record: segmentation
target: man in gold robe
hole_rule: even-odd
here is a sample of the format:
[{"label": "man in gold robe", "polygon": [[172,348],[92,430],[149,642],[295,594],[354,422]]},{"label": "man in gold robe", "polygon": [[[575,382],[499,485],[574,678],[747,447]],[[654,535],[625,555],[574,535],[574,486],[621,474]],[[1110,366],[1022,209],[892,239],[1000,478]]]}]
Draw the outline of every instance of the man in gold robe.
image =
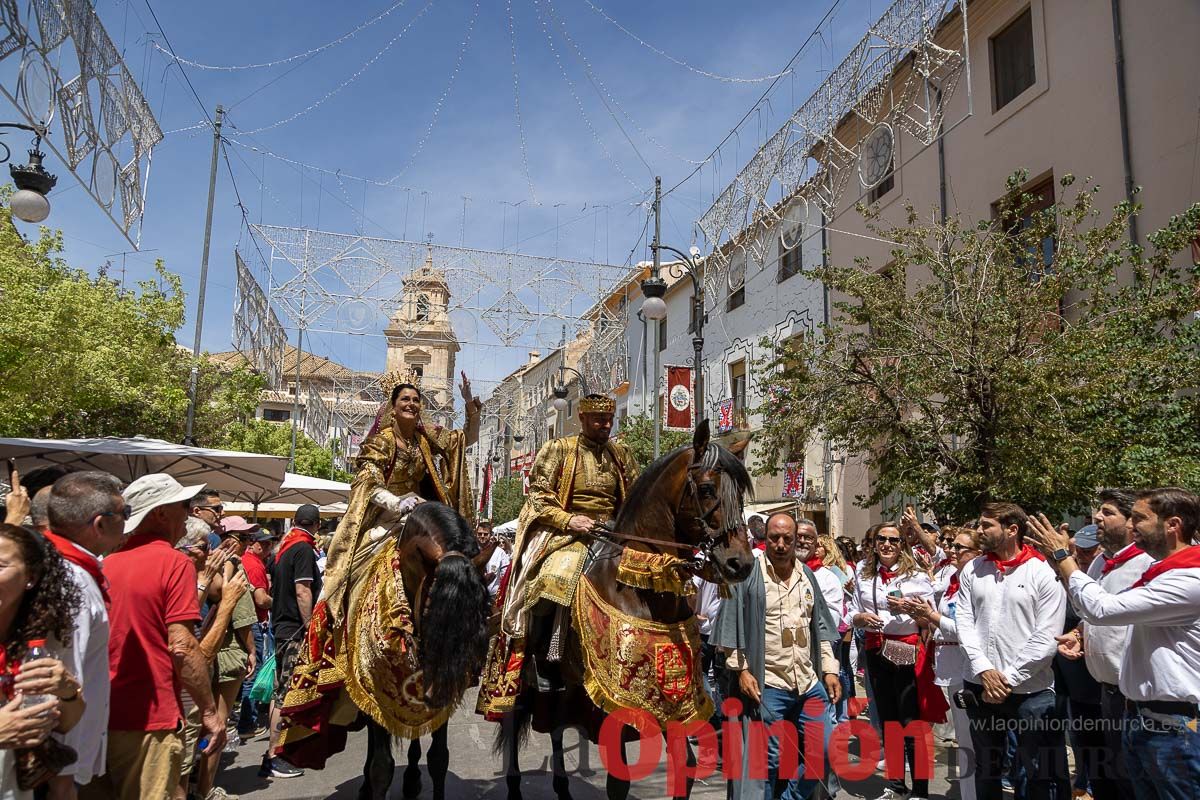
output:
[{"label": "man in gold robe", "polygon": [[597,524],[614,520],[639,470],[629,450],[624,444],[610,439],[616,403],[608,396],[589,394],[580,403],[581,434],[548,441],[539,452],[533,466],[528,497],[520,515],[512,557],[511,572],[501,596],[502,607],[500,635],[494,639],[480,694],[479,711],[490,716],[509,710],[518,688],[525,643],[532,617],[555,611],[555,639],[566,623],[591,540],[587,534]]}]

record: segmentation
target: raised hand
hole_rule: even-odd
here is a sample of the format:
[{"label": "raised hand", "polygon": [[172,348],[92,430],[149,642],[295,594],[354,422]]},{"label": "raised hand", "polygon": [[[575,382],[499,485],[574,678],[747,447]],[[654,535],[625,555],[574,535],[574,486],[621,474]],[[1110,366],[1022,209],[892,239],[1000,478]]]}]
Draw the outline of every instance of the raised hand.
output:
[{"label": "raised hand", "polygon": [[1070,542],[1069,536],[1062,530],[1056,529],[1044,514],[1029,515],[1027,529],[1025,538],[1035,547],[1048,556],[1058,549],[1069,550]]}]

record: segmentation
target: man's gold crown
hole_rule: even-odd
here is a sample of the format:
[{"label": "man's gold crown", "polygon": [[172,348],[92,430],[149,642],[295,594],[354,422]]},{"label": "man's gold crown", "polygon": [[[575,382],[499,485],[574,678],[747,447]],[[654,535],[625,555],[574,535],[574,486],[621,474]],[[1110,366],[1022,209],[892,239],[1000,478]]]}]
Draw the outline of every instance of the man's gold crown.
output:
[{"label": "man's gold crown", "polygon": [[595,413],[614,414],[616,410],[616,403],[612,398],[605,396],[586,396],[580,402],[580,413],[586,414],[591,413]]}]

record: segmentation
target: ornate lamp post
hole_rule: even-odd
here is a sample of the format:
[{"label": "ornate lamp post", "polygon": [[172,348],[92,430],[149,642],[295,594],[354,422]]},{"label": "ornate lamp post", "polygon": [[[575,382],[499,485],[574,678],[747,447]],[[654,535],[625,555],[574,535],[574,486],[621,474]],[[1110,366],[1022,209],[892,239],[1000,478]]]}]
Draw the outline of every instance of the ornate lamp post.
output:
[{"label": "ornate lamp post", "polygon": [[[655,235],[651,247],[653,255],[653,267],[651,276],[641,282],[641,289],[645,298],[640,312],[648,319],[656,322],[666,317],[667,307],[664,298],[667,286],[661,275],[661,251],[665,250],[678,256],[679,261],[669,267],[674,277],[689,276],[693,285],[692,309],[693,329],[693,402],[696,408],[697,422],[705,418],[705,404],[703,398],[703,368],[702,364],[704,312],[703,267],[700,249],[693,244],[688,255],[673,247],[661,243],[661,178],[656,177],[654,209],[655,221]],[[654,450],[656,458],[659,453],[659,434],[661,426],[662,403],[658,399],[657,384],[659,378],[657,326],[654,358],[655,400]]]},{"label": "ornate lamp post", "polygon": [[[28,223],[40,223],[48,217],[50,210],[50,204],[46,196],[56,184],[57,178],[45,170],[42,163],[46,155],[38,149],[46,129],[19,123],[0,123],[0,128],[13,128],[29,131],[35,134],[33,147],[28,151],[29,161],[24,165],[10,164],[10,174],[18,190],[10,197],[10,208],[13,215]],[[0,146],[4,152],[0,163],[8,162],[11,156],[11,150],[1,141]]]}]

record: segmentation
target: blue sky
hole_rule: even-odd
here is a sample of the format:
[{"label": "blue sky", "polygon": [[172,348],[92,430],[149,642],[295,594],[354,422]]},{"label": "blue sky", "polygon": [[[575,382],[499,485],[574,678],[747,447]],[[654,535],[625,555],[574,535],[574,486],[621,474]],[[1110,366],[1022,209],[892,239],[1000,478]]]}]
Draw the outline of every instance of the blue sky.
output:
[{"label": "blue sky", "polygon": [[[670,187],[694,169],[685,159],[702,160],[756,102],[768,84],[716,81],[673,63],[631,39],[579,0],[481,0],[468,48],[462,48],[474,0],[409,0],[375,25],[310,58],[266,69],[213,71],[184,67],[209,113],[218,102],[229,107],[229,137],[311,165],[384,180],[401,173],[393,189],[342,180],[230,144],[219,172],[203,344],[209,350],[230,349],[234,245],[251,248],[235,198],[235,185],[250,221],[417,240],[432,232],[435,242],[549,255],[617,263],[649,257],[639,240],[645,218],[636,194],[650,190],[657,172]],[[121,255],[130,246],[53,157],[46,165],[60,176],[49,224],[63,231],[70,262],[92,270],[107,261],[130,282],[147,277],[157,256],[184,278],[190,316],[178,339],[191,343],[212,135],[202,129],[169,134],[154,152],[141,252]],[[591,0],[640,38],[701,70],[749,78],[781,71],[834,1]],[[149,0],[178,56],[199,62],[233,66],[284,58],[321,46],[392,6],[395,0],[338,3],[295,0],[176,2]],[[693,240],[693,222],[759,145],[813,89],[886,5],[880,1],[842,0],[795,66],[714,159],[664,202],[664,240],[685,249]],[[177,69],[150,44],[161,41],[144,0],[98,0],[96,10],[139,81],[165,132],[194,125],[204,117]],[[312,349],[362,369],[378,369],[382,340],[318,334]],[[486,387],[524,357],[466,345],[459,362]],[[616,114],[634,146],[626,140],[572,48],[551,21],[554,55],[538,14],[552,8],[610,96],[636,123]],[[516,31],[517,84],[529,169],[526,177],[515,110],[509,8]],[[336,88],[337,93],[288,124],[246,135],[305,109]],[[415,18],[407,32],[364,70],[364,66]]]}]

